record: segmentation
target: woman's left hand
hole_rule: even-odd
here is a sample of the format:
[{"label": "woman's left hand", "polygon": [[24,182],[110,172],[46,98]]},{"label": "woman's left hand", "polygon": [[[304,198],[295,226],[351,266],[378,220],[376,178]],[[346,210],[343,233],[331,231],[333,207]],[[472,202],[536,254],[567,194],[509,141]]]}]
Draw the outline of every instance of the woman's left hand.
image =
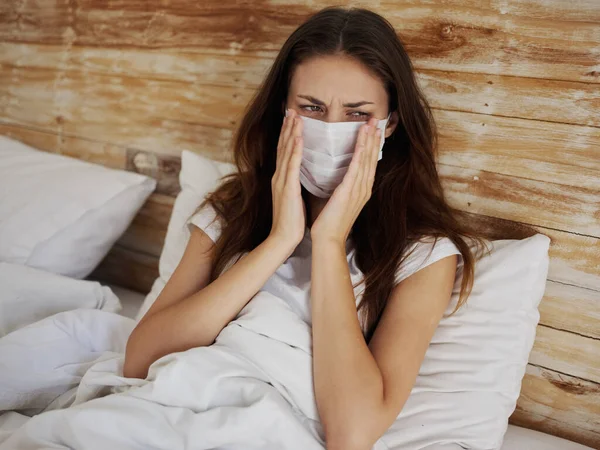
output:
[{"label": "woman's left hand", "polygon": [[345,247],[346,240],[356,219],[371,196],[378,159],[381,130],[377,128],[378,120],[373,118],[360,128],[354,153],[349,168],[342,181],[337,187],[321,212],[311,227],[311,239],[333,241]]}]

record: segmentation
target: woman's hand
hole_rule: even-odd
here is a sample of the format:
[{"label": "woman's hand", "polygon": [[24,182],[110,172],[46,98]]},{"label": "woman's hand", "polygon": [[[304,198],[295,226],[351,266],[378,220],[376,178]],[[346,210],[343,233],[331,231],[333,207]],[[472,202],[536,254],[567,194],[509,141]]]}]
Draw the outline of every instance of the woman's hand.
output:
[{"label": "woman's hand", "polygon": [[377,120],[373,118],[360,128],[354,153],[349,168],[340,185],[336,188],[311,228],[311,235],[313,243],[317,240],[333,241],[344,248],[347,239],[353,225],[360,212],[371,196],[376,167],[378,161],[379,145],[381,138],[381,130],[377,128]]},{"label": "woman's hand", "polygon": [[301,193],[301,185],[299,177],[303,146],[302,135],[302,121],[294,110],[290,109],[284,120],[280,134],[277,149],[276,169],[272,180],[273,216],[271,236],[281,239],[295,248],[303,240],[306,224],[306,210]]}]

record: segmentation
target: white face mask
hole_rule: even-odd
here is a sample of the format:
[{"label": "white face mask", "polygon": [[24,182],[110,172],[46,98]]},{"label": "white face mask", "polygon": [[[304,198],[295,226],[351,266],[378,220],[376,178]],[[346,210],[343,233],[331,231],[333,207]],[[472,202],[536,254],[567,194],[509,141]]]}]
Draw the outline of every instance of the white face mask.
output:
[{"label": "white face mask", "polygon": [[[325,198],[330,197],[335,189],[342,181],[348,169],[354,152],[359,129],[367,122],[338,122],[330,123],[298,115],[303,121],[303,154],[300,172],[300,179],[302,184],[309,192],[318,197]],[[379,121],[376,127],[382,130],[378,161],[382,158],[382,150],[385,140],[385,131],[390,115],[385,119]]]}]

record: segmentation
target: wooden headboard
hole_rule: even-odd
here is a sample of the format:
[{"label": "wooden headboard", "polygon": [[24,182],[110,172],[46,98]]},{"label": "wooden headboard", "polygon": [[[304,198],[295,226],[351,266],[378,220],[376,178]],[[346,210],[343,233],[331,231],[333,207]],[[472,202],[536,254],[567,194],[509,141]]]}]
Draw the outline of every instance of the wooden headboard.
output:
[{"label": "wooden headboard", "polygon": [[[517,407],[510,422],[600,448],[600,5],[599,1],[524,0],[505,1],[455,0],[384,0],[361,3],[378,11],[394,24],[412,59],[420,82],[433,107],[440,134],[439,168],[449,200],[491,238],[515,238],[540,232],[552,238],[550,271],[535,343]],[[229,144],[240,114],[287,36],[311,13],[328,4],[325,0],[263,0],[245,3],[223,0],[142,2],[138,0],[29,1],[7,0],[0,2],[0,132],[41,149],[69,155],[109,166],[150,174],[159,180],[159,187],[93,276],[147,293],[157,273],[157,265],[177,187],[180,151],[186,148],[220,160],[230,160]]]}]

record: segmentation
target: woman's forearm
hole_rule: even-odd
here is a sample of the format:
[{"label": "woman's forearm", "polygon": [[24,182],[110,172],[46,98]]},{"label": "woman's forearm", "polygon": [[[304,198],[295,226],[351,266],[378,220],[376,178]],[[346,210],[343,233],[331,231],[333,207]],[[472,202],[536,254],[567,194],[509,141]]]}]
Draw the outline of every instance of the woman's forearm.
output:
[{"label": "woman's forearm", "polygon": [[127,344],[124,372],[126,377],[145,378],[149,367],[152,363],[163,356],[195,347],[211,345],[220,332],[262,287],[268,279],[294,250],[288,243],[276,237],[270,237],[250,252],[214,281],[198,292],[146,318],[138,324],[131,335]]},{"label": "woman's forearm", "polygon": [[346,256],[345,249],[337,243],[315,240],[313,243],[311,301],[312,311],[314,375],[315,393],[320,416],[324,427],[329,448],[367,448],[362,446],[363,434],[354,439],[351,435],[369,420],[380,408],[383,401],[383,380],[378,366],[363,337],[357,314],[355,299]]}]

